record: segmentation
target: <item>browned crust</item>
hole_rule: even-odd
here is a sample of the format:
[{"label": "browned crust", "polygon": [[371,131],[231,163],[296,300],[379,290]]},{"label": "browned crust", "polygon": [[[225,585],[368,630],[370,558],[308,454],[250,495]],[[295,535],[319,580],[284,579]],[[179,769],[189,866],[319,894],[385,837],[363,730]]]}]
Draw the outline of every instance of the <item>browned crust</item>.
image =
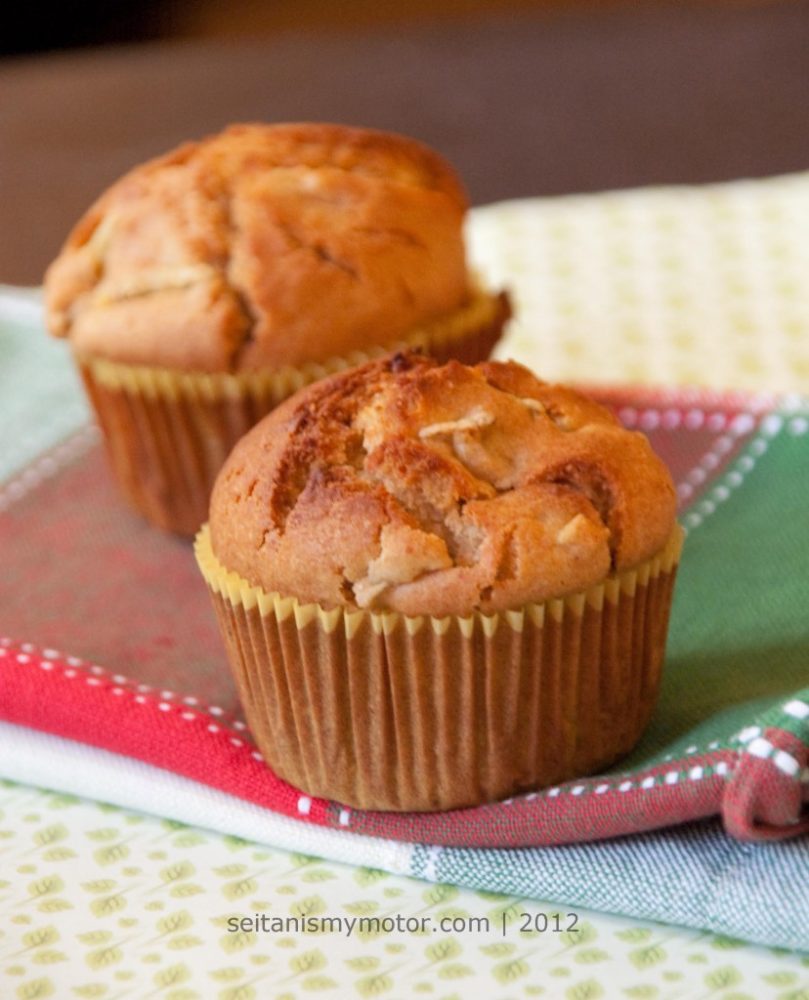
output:
[{"label": "browned crust", "polygon": [[458,176],[438,154],[413,139],[379,131],[326,124],[293,123],[275,125],[241,124],[136,167],[104,193],[77,224],[45,277],[48,325],[56,336],[69,336],[77,353],[129,363],[198,371],[244,370],[302,363],[396,340],[403,332],[457,309],[469,295],[461,226],[468,201]]},{"label": "browned crust", "polygon": [[412,354],[401,354],[332,377],[298,392],[258,425],[237,445],[216,481],[211,504],[212,543],[219,561],[255,585],[327,606],[346,605],[436,615],[503,610],[581,590],[603,579],[612,570],[635,566],[661,550],[674,524],[675,494],[670,475],[643,435],[623,429],[606,409],[566,387],[545,384],[516,363],[485,362],[472,368],[453,361],[443,365]]}]

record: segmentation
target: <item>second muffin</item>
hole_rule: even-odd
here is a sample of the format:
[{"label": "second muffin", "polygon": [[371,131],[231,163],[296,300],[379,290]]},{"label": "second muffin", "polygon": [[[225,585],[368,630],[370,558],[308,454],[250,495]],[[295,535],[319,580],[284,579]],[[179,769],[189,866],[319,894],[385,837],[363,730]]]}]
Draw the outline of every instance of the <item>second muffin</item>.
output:
[{"label": "second muffin", "polygon": [[467,270],[462,229],[467,200],[457,175],[437,153],[406,137],[341,125],[305,124],[240,125],[135,168],[103,194],[75,228],[45,280],[48,323],[54,335],[68,337],[101,424],[118,479],[133,505],[158,525],[190,535],[204,519],[213,479],[235,441],[266,412],[305,383],[403,344],[423,347],[437,357],[476,361],[488,356],[509,313],[506,297],[482,292]]}]

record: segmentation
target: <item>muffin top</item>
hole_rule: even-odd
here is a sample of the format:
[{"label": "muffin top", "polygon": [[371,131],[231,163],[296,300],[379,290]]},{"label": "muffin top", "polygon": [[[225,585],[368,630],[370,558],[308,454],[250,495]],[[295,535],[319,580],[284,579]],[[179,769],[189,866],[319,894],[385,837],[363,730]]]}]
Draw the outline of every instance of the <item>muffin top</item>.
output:
[{"label": "muffin top", "polygon": [[47,322],[54,335],[69,337],[77,353],[121,362],[191,371],[247,371],[320,360],[371,346],[394,343],[403,333],[465,305],[469,294],[462,230],[467,200],[458,176],[439,155],[411,138],[336,124],[240,124],[137,167],[108,189],[80,220],[45,276]]},{"label": "muffin top", "polygon": [[675,492],[669,473],[642,434],[625,430],[605,408],[569,388],[542,382],[517,363],[486,362],[471,368],[454,361],[443,365],[409,352],[366,364],[306,387],[257,424],[237,445],[219,475],[210,501],[211,548],[221,564],[263,589],[323,605],[437,615],[498,611],[565,595],[597,583],[612,570],[630,568],[660,551],[675,525]]}]

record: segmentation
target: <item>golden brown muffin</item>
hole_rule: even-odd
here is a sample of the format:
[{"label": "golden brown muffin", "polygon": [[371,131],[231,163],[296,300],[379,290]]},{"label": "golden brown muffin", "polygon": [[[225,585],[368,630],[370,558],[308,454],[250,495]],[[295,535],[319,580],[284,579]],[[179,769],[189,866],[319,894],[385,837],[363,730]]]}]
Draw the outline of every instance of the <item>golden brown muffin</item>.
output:
[{"label": "golden brown muffin", "polygon": [[302,602],[395,611],[410,615],[466,615],[477,610],[489,613],[586,589],[614,570],[621,571],[645,561],[663,546],[674,524],[676,498],[670,475],[642,434],[623,429],[606,409],[569,388],[543,383],[517,363],[487,362],[471,368],[453,361],[441,366],[421,356],[400,355],[331,377],[300,392],[252,430],[234,449],[213,491],[210,520],[213,549],[222,563],[265,590],[295,595]]},{"label": "golden brown muffin", "polygon": [[103,194],[79,222],[45,276],[46,319],[53,334],[68,338],[100,421],[117,478],[134,507],[160,526],[192,535],[205,516],[213,479],[235,441],[272,407],[306,383],[404,345],[416,345],[438,357],[476,361],[488,357],[510,313],[506,296],[486,293],[471,279],[466,262],[462,228],[468,201],[456,173],[438,154],[410,138],[366,129],[324,124],[237,125],[135,168]]},{"label": "golden brown muffin", "polygon": [[299,364],[394,342],[414,327],[463,307],[471,294],[461,227],[468,202],[456,173],[435,152],[407,137],[336,125],[295,124],[289,125],[240,125],[135,168],[102,195],[75,228],[45,277],[48,325],[57,336],[69,336],[77,352],[128,363],[195,371],[242,371]]},{"label": "golden brown muffin", "polygon": [[197,560],[208,584],[251,731],[266,760],[279,775],[306,792],[363,808],[428,810],[468,806],[598,771],[633,747],[656,703],[681,536],[674,519],[674,491],[669,474],[642,435],[624,430],[605,409],[568,388],[545,384],[516,363],[444,364],[411,354],[396,354],[305,388],[267,417],[240,442],[221,471],[212,496],[210,521],[197,536]]}]

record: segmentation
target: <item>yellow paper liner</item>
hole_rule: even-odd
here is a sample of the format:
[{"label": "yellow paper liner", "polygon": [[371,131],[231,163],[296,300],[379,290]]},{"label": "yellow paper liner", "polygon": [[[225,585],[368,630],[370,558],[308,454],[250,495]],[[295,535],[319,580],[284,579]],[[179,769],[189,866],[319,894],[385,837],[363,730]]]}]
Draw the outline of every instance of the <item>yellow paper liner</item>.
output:
[{"label": "yellow paper liner", "polygon": [[196,559],[210,590],[241,699],[255,742],[274,772],[305,792],[359,808],[390,810],[438,810],[481,804],[603,770],[635,745],[655,708],[664,654],[670,606],[683,535],[678,525],[655,558],[579,593],[501,613],[438,618],[324,608],[257,588],[217,562],[206,525],[195,540]]},{"label": "yellow paper liner", "polygon": [[510,314],[507,296],[477,292],[463,309],[415,331],[391,345],[292,367],[237,373],[194,373],[124,364],[100,358],[82,357],[76,358],[87,391],[101,425],[114,472],[126,498],[141,513],[158,526],[191,537],[206,518],[210,493],[217,474],[233,446],[256,422],[294,392],[313,381],[399,349],[420,347],[442,362],[451,357],[471,364],[488,358]]}]

